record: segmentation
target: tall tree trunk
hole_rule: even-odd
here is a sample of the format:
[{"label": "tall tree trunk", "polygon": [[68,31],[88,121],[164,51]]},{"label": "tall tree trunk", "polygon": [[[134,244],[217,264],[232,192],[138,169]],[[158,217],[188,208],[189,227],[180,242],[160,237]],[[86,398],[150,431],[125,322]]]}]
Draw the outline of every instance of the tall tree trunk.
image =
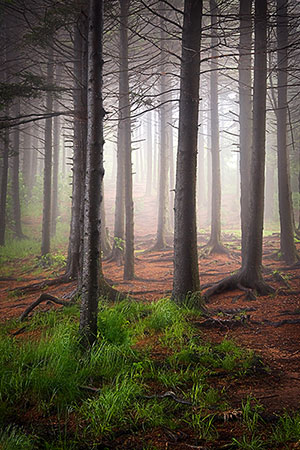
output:
[{"label": "tall tree trunk", "polygon": [[80,253],[82,242],[82,203],[84,188],[84,164],[86,149],[87,110],[87,92],[84,71],[86,71],[86,66],[85,61],[86,55],[85,51],[86,47],[87,31],[85,13],[81,12],[74,31],[74,83],[73,98],[75,114],[74,121],[74,142],[73,165],[72,192],[71,216],[69,242],[68,255],[66,271],[66,275],[71,278],[77,278],[80,272],[81,260]]},{"label": "tall tree trunk", "polygon": [[153,248],[157,250],[161,250],[167,247],[166,240],[167,225],[168,213],[168,176],[169,166],[168,162],[169,158],[168,138],[167,109],[168,107],[166,103],[168,99],[168,96],[166,92],[167,88],[167,78],[165,65],[166,55],[165,42],[166,36],[165,36],[163,19],[161,16],[160,21],[160,51],[161,49],[160,58],[160,91],[161,105],[159,110],[160,114],[160,140],[159,163],[159,176],[158,199],[158,217],[156,242]]},{"label": "tall tree trunk", "polygon": [[[61,124],[61,120],[60,116],[56,116],[53,120],[53,165],[52,188],[52,201],[51,224],[51,233],[54,237],[56,230],[57,218],[59,214],[58,201],[58,180],[59,166],[60,146]],[[62,67],[57,65],[56,70],[56,85],[59,86],[61,77]],[[59,106],[59,102],[54,102],[54,109]]]},{"label": "tall tree trunk", "polygon": [[124,258],[124,242],[125,232],[124,228],[125,210],[125,200],[124,191],[125,183],[124,176],[125,178],[124,167],[124,134],[123,123],[121,120],[122,113],[121,110],[121,100],[119,96],[119,117],[117,139],[117,166],[116,189],[115,207],[114,226],[114,238],[113,249],[112,253],[111,258],[116,260],[119,265],[123,262]]},{"label": "tall tree trunk", "polygon": [[283,259],[289,264],[293,264],[298,259],[294,239],[293,215],[290,182],[290,170],[289,157],[287,145],[287,90],[288,50],[288,0],[277,0],[277,57],[278,79],[278,99],[277,122],[278,179],[279,210],[280,220],[280,246]]},{"label": "tall tree trunk", "polygon": [[[14,231],[16,238],[23,238],[24,236],[22,231],[21,220],[20,190],[19,179],[20,153],[20,131],[17,126],[13,131],[13,146],[12,169],[12,193],[13,209]],[[15,115],[17,118],[20,114],[20,102],[17,98],[15,108]]]},{"label": "tall tree trunk", "polygon": [[[4,246],[5,244],[6,217],[7,196],[8,178],[9,156],[9,128],[6,128],[3,132],[2,138],[3,138],[2,145],[3,143],[2,160],[1,184],[0,201],[0,246]],[[9,113],[8,108],[7,107],[5,112],[8,117]]]},{"label": "tall tree trunk", "polygon": [[[42,235],[41,254],[42,256],[50,253],[50,237],[51,215],[51,198],[52,164],[52,117],[46,119],[45,124],[45,146],[44,169],[43,212]],[[49,86],[53,84],[54,71],[53,58],[53,52],[50,48],[47,66],[47,82]],[[49,90],[46,97],[46,112],[52,112],[53,108],[53,93]]]},{"label": "tall tree trunk", "polygon": [[216,0],[210,0],[211,21],[212,31],[211,46],[212,44],[211,56],[212,60],[211,65],[210,83],[211,127],[211,147],[212,169],[212,181],[211,212],[211,232],[210,239],[207,245],[209,253],[224,253],[225,249],[221,243],[221,178],[220,159],[219,136],[219,118],[218,83],[218,52],[217,47],[218,43],[217,26],[218,7],[217,6]]},{"label": "tall tree trunk", "polygon": [[251,164],[249,226],[246,245],[247,251],[240,278],[243,285],[255,289],[262,294],[270,293],[269,287],[264,282],[262,276],[262,252],[263,230],[264,200],[265,153],[266,111],[266,95],[267,63],[266,59],[267,49],[267,0],[255,0],[255,48],[254,71],[253,124],[253,151]]},{"label": "tall tree trunk", "polygon": [[31,181],[31,173],[32,159],[31,136],[31,127],[27,126],[27,128],[23,130],[23,152],[24,150],[23,157],[22,171],[23,177],[23,181],[25,189],[27,200],[30,196],[31,188],[30,189]]},{"label": "tall tree trunk", "polygon": [[239,57],[239,100],[240,110],[239,114],[240,128],[240,172],[241,192],[240,196],[241,212],[241,225],[242,237],[241,242],[242,264],[244,264],[247,251],[246,247],[247,237],[247,232],[249,225],[249,208],[250,160],[252,144],[251,140],[252,136],[252,120],[251,83],[251,55],[252,33],[252,17],[251,12],[252,4],[252,0],[240,0],[240,34]]},{"label": "tall tree trunk", "polygon": [[181,71],[180,80],[179,125],[176,180],[175,200],[174,260],[174,272],[172,298],[179,303],[184,301],[187,296],[199,291],[199,276],[197,246],[196,213],[196,174],[197,152],[198,118],[199,96],[200,56],[201,23],[202,15],[202,1],[196,0],[185,0],[182,40]]},{"label": "tall tree trunk", "polygon": [[87,126],[88,130],[85,185],[84,208],[83,266],[82,277],[82,293],[80,313],[80,331],[82,338],[82,342],[85,346],[92,345],[97,337],[97,319],[100,272],[100,211],[102,182],[104,174],[103,161],[103,121],[104,113],[102,97],[102,72],[103,62],[102,58],[103,26],[103,0],[90,0],[88,42],[88,119]]},{"label": "tall tree trunk", "polygon": [[125,228],[125,249],[124,272],[124,280],[130,280],[134,278],[134,211],[132,187],[132,160],[131,137],[130,101],[129,96],[128,52],[128,17],[130,0],[120,0],[121,11],[120,24],[120,105],[120,111],[122,126],[124,131],[124,135],[122,139],[124,144],[124,163],[125,185],[125,213],[126,217]]},{"label": "tall tree trunk", "polygon": [[205,204],[205,188],[204,165],[204,146],[203,129],[204,131],[203,122],[203,111],[201,108],[203,107],[201,104],[199,118],[200,127],[198,133],[198,156],[197,161],[198,165],[197,176],[198,210],[200,215],[200,212],[203,208]]},{"label": "tall tree trunk", "polygon": [[150,110],[147,114],[146,118],[147,122],[147,139],[146,143],[147,155],[147,165],[146,186],[146,196],[151,196],[152,190],[152,180],[153,152],[152,145],[153,147],[152,130],[152,113]]},{"label": "tall tree trunk", "polygon": [[104,189],[104,184],[102,184],[102,198],[100,211],[101,225],[101,243],[100,248],[101,252],[101,256],[108,257],[111,253],[112,250],[109,238],[109,230],[106,226],[106,215],[105,210]]}]

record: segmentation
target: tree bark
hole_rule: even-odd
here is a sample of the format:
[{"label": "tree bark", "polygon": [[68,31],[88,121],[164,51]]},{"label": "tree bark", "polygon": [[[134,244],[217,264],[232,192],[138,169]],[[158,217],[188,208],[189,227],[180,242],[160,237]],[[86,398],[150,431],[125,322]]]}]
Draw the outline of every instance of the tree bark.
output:
[{"label": "tree bark", "polygon": [[[0,204],[0,212],[1,210],[0,219],[0,246],[4,246],[5,244],[6,217],[7,194],[8,180],[9,155],[9,128],[2,131],[3,135],[3,142],[2,140],[3,147],[2,156],[3,154],[2,161],[1,181]],[[6,111],[6,115],[10,114],[7,107]]]},{"label": "tree bark", "polygon": [[179,303],[183,302],[187,296],[199,291],[199,277],[197,247],[196,212],[196,176],[197,154],[198,118],[199,96],[200,56],[201,21],[202,17],[202,1],[194,0],[185,0],[184,9],[180,82],[179,121],[179,127],[177,161],[175,200],[174,260],[174,272],[172,298]]},{"label": "tree bark", "polygon": [[129,96],[128,52],[128,16],[130,0],[120,0],[121,11],[120,24],[120,105],[120,111],[122,127],[124,131],[123,141],[124,147],[124,163],[125,185],[125,214],[126,218],[125,227],[125,248],[124,271],[124,280],[130,280],[134,278],[134,211],[132,187],[132,160],[131,137],[130,101]]},{"label": "tree bark", "polygon": [[220,159],[219,136],[219,118],[218,85],[218,52],[217,47],[218,43],[217,26],[218,7],[217,6],[216,0],[210,0],[211,21],[212,31],[211,46],[212,44],[211,56],[210,93],[211,117],[211,142],[212,174],[211,219],[211,232],[210,239],[207,245],[209,253],[224,253],[225,249],[221,243],[221,178]]},{"label": "tree bark", "polygon": [[93,345],[97,337],[97,318],[100,272],[100,228],[101,224],[100,213],[102,181],[104,176],[103,161],[103,121],[104,113],[102,95],[102,73],[103,63],[102,56],[103,34],[103,0],[90,0],[88,42],[88,95],[87,99],[88,113],[87,130],[88,128],[84,206],[84,226],[83,249],[82,294],[80,313],[80,330],[83,346]]},{"label": "tree bark", "polygon": [[[53,166],[52,189],[52,201],[51,224],[51,234],[53,237],[56,233],[57,218],[59,214],[58,201],[58,179],[59,167],[60,145],[61,123],[60,115],[53,118]],[[59,86],[60,82],[62,67],[57,65],[56,70],[56,85]],[[54,101],[54,109],[59,109],[59,103]]]},{"label": "tree bark", "polygon": [[252,0],[240,0],[240,32],[239,55],[239,101],[240,109],[239,113],[240,131],[240,180],[241,192],[240,196],[241,214],[241,228],[242,236],[241,243],[242,265],[244,264],[247,251],[246,247],[247,237],[247,233],[249,225],[249,196],[250,174],[250,161],[252,145],[252,112],[251,89],[251,52],[252,30],[252,16],[251,12],[252,4]]},{"label": "tree bark", "polygon": [[277,0],[277,49],[278,91],[277,130],[278,174],[279,215],[280,217],[280,247],[283,259],[289,264],[293,264],[298,260],[294,239],[293,214],[290,184],[290,170],[289,157],[287,145],[287,92],[288,48],[288,0]]},{"label": "tree bark", "polygon": [[[52,158],[52,118],[47,118],[45,122],[45,145],[44,168],[43,212],[42,235],[41,256],[50,253],[50,238],[51,216],[51,204]],[[50,48],[47,66],[47,83],[51,86],[53,83],[54,72],[53,57],[53,52]],[[46,97],[46,112],[52,112],[53,108],[53,96],[51,91],[49,90]]]},{"label": "tree bark", "polygon": [[166,37],[164,29],[163,16],[160,19],[160,51],[161,49],[160,58],[160,91],[161,105],[159,109],[160,115],[160,134],[159,169],[158,203],[158,216],[157,229],[156,242],[154,246],[154,250],[161,250],[167,247],[166,238],[168,214],[168,183],[169,161],[168,135],[167,112],[168,105],[166,103],[168,96],[166,93],[167,87],[167,78],[165,65],[166,55],[165,41]]},{"label": "tree bark", "polygon": [[246,245],[247,251],[240,276],[241,284],[247,287],[252,288],[263,294],[269,292],[268,286],[263,282],[262,273],[262,251],[263,229],[264,199],[265,155],[266,110],[266,96],[267,62],[266,58],[267,50],[267,0],[255,0],[255,48],[254,71],[253,120],[253,148],[251,166],[249,225],[249,230],[247,233],[247,241]]},{"label": "tree bark", "polygon": [[146,186],[146,196],[151,196],[152,190],[152,172],[153,152],[152,145],[153,147],[152,130],[152,113],[150,110],[147,114],[147,142],[146,146],[147,152],[147,165]]},{"label": "tree bark", "polygon": [[71,278],[77,278],[79,274],[81,263],[80,252],[82,241],[82,203],[84,188],[84,163],[86,151],[87,108],[87,92],[85,80],[83,73],[86,69],[85,62],[85,51],[87,35],[86,19],[84,13],[80,12],[78,20],[75,26],[74,35],[74,83],[73,98],[75,114],[74,121],[74,141],[73,160],[72,195],[71,216],[68,255],[66,271],[66,275]]},{"label": "tree bark", "polygon": [[[13,210],[14,230],[15,236],[20,239],[24,237],[22,230],[21,219],[20,191],[19,175],[20,161],[20,131],[18,126],[13,131],[13,146],[12,169],[12,194]],[[17,118],[20,114],[20,100],[17,98],[14,112]]]}]

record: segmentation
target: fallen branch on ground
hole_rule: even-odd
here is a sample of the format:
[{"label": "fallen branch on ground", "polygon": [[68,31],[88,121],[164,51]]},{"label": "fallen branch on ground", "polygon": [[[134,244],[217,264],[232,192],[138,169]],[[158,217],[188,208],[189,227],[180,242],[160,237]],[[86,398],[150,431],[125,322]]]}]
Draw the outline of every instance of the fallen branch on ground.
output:
[{"label": "fallen branch on ground", "polygon": [[74,305],[74,302],[61,300],[49,294],[45,293],[42,293],[39,298],[30,305],[21,315],[19,319],[19,321],[23,321],[38,305],[45,301],[50,301],[56,304],[61,305],[66,307]]}]

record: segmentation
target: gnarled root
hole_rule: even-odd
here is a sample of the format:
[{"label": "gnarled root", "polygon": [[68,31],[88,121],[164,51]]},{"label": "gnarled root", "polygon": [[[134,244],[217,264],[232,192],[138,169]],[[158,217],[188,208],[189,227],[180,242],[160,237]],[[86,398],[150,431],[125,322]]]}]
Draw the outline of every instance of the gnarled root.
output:
[{"label": "gnarled root", "polygon": [[250,278],[245,271],[241,269],[239,272],[230,276],[225,278],[209,288],[206,291],[203,295],[207,302],[211,296],[227,291],[238,289],[246,292],[248,299],[254,299],[254,291],[259,295],[268,295],[274,293],[274,289],[270,286],[261,278]]},{"label": "gnarled root", "polygon": [[21,315],[19,319],[21,321],[22,321],[40,304],[45,301],[50,301],[56,304],[61,305],[67,307],[67,306],[71,306],[75,303],[70,301],[65,301],[58,299],[58,298],[46,293],[42,293],[39,298],[30,305]]}]

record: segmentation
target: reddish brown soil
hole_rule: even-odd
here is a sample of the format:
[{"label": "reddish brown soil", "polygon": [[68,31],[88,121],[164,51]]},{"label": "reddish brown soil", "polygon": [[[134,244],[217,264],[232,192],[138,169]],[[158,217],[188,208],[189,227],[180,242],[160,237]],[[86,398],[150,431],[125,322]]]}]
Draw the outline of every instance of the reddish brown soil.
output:
[{"label": "reddish brown soil", "polygon": [[[300,324],[283,324],[279,326],[272,326],[263,322],[267,320],[277,322],[287,319],[300,319],[300,294],[282,295],[273,295],[265,297],[258,297],[254,300],[245,300],[245,296],[240,290],[214,296],[207,305],[208,311],[213,312],[215,318],[225,319],[217,315],[217,310],[252,309],[246,313],[247,319],[244,324],[235,328],[230,325],[215,326],[201,329],[204,337],[214,342],[220,341],[225,337],[233,339],[239,344],[255,351],[271,369],[268,376],[248,378],[246,383],[234,380],[227,389],[231,397],[238,404],[241,398],[251,393],[263,403],[269,411],[298,408],[300,403],[300,352],[299,348]],[[104,262],[104,272],[116,288],[144,301],[154,300],[169,295],[172,288],[172,251],[137,253],[136,264],[136,279],[130,282],[124,281],[122,267],[117,266],[115,262]],[[1,321],[19,317],[26,307],[40,295],[41,290],[21,295],[12,294],[12,289],[45,279],[46,274],[35,281],[29,276],[22,277],[21,281],[0,281],[0,307]],[[200,261],[201,284],[213,283],[240,267],[238,256],[214,255]],[[42,289],[47,292],[60,298],[73,291],[76,286],[75,282]],[[299,268],[281,273],[289,275],[289,283],[292,291],[300,291]],[[267,253],[278,244],[278,236],[265,239],[265,249]],[[289,289],[270,275],[265,276],[274,288]],[[282,266],[283,262],[265,259],[265,264],[273,270]],[[153,236],[148,236],[147,242],[138,240],[137,247],[151,247],[154,241]],[[16,265],[16,278],[22,271],[22,262]],[[38,309],[47,310],[55,306],[42,304]]]},{"label": "reddish brown soil", "polygon": [[[242,399],[251,393],[264,405],[267,413],[281,412],[285,409],[291,411],[299,408],[300,400],[300,295],[296,293],[287,295],[277,294],[246,301],[244,292],[234,291],[214,296],[207,306],[209,312],[213,313],[213,317],[222,321],[228,316],[218,316],[218,310],[245,309],[247,317],[240,326],[226,325],[203,327],[199,323],[199,331],[205,339],[218,343],[225,337],[234,340],[237,344],[255,351],[269,368],[269,373],[256,373],[246,378],[228,380],[218,376],[213,382],[216,387],[220,388],[224,386],[233,407],[239,407]],[[136,259],[136,277],[132,282],[123,281],[123,269],[114,262],[103,262],[104,275],[112,282],[114,287],[144,301],[152,301],[170,294],[172,287],[173,266],[172,261],[172,250],[160,252],[149,251],[155,242],[155,223],[154,204],[150,204],[142,218],[137,220]],[[34,282],[50,279],[51,275],[49,271],[40,275],[38,279],[32,279],[32,275],[24,273],[23,268],[26,261],[14,261],[15,279],[20,280],[0,281],[0,312],[1,322],[14,318],[18,318],[28,305],[38,298],[42,291],[29,292],[23,295],[12,294],[12,290]],[[234,237],[227,235],[224,239],[225,244],[230,244],[231,255],[214,255],[199,261],[201,286],[216,282],[239,268],[240,260],[237,248],[239,244]],[[289,288],[274,278],[271,272],[264,277],[276,289],[300,291],[300,267],[280,272],[288,277]],[[272,254],[279,246],[279,236],[276,234],[264,239],[264,265],[272,271],[285,266],[283,262],[273,259]],[[76,288],[76,281],[51,287],[42,290],[62,299]],[[154,430],[148,438],[160,448],[172,448],[183,449],[192,447],[179,443],[165,445],[167,437]],[[116,439],[116,448],[135,448],[134,439],[138,439],[138,434],[134,436],[122,437],[122,443]],[[299,323],[284,323],[279,326],[272,325],[265,321],[277,322],[297,318]],[[57,306],[43,304],[37,309],[46,310]],[[158,348],[155,357],[164,358],[163,350]],[[207,235],[200,235],[199,246],[207,240]],[[108,217],[108,224],[112,223],[112,212]],[[143,439],[147,443],[147,437],[144,433]],[[234,431],[235,424],[231,424]]]}]

